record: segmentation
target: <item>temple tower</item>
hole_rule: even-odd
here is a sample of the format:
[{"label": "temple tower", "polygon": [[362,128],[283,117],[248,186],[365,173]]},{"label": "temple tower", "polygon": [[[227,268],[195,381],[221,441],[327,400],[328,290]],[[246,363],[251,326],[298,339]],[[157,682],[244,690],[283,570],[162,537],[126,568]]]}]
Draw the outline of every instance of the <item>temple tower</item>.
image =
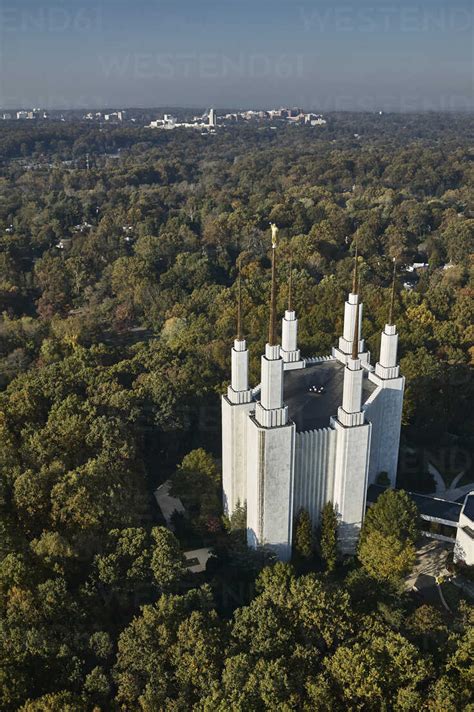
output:
[{"label": "temple tower", "polygon": [[248,418],[247,441],[248,450],[247,461],[247,541],[250,548],[266,547],[272,550],[280,560],[287,561],[291,558],[293,507],[293,492],[295,425],[288,420],[288,410],[283,401],[284,362],[281,356],[276,334],[276,248],[277,228],[272,223],[272,274],[268,341],[261,359],[261,386],[260,401],[256,402],[255,413]]},{"label": "temple tower", "polygon": [[[333,356],[342,363],[346,364],[350,358],[353,351],[353,342],[355,337],[357,340],[357,350],[358,356],[362,364],[368,365],[371,354],[365,351],[365,345],[361,333],[362,327],[363,305],[357,293],[357,287],[359,279],[358,270],[358,248],[356,243],[354,260],[353,283],[352,288],[344,307],[343,335],[339,338],[338,347],[332,349]],[[358,328],[356,338],[354,329],[357,315]]]},{"label": "temple tower", "polygon": [[394,268],[388,319],[381,336],[380,355],[375,368],[370,365],[361,332],[362,310],[356,248],[352,290],[346,303],[343,334],[333,355],[301,359],[297,341],[298,325],[292,301],[292,269],[289,270],[288,307],[282,322],[282,346],[278,344],[276,311],[277,291],[277,228],[272,224],[272,255],[269,327],[268,339],[261,360],[261,380],[259,386],[250,390],[248,378],[248,350],[242,331],[242,303],[240,269],[237,284],[237,333],[231,353],[231,382],[222,400],[223,484],[224,511],[230,516],[239,504],[247,504],[247,541],[250,548],[269,548],[282,562],[291,559],[294,515],[302,506],[308,511],[316,525],[325,502],[332,501],[336,508],[339,520],[339,547],[343,554],[355,553],[365,511],[368,484],[377,481],[381,472],[388,474],[388,484],[395,485],[400,434],[404,381],[397,362],[398,336],[393,317],[396,273]]},{"label": "temple tower", "polygon": [[405,379],[400,374],[399,366],[397,362],[398,336],[393,317],[396,277],[396,268],[394,264],[388,323],[384,327],[381,337],[380,355],[375,367],[375,371],[369,374],[369,379],[382,390],[374,401],[367,404],[366,409],[367,417],[373,422],[374,432],[374,440],[371,452],[369,470],[369,483],[376,483],[377,479],[381,473],[386,473],[390,482],[390,486],[395,487],[396,482]]},{"label": "temple tower", "polygon": [[233,513],[238,505],[244,505],[247,498],[246,491],[247,469],[247,415],[255,407],[248,381],[248,349],[242,331],[241,275],[239,267],[238,286],[237,315],[237,335],[231,353],[231,383],[228,387],[227,395],[222,396],[222,457],[223,479],[223,504],[224,512],[228,517]]},{"label": "temple tower", "polygon": [[360,341],[358,291],[357,282],[353,289],[354,297],[355,315],[351,354],[346,363],[344,374],[342,406],[338,408],[337,418],[333,418],[331,424],[337,433],[334,480],[333,502],[339,517],[339,545],[342,552],[350,554],[355,552],[365,510],[369,457],[371,441],[371,423],[366,421],[362,405],[363,371],[358,353],[358,345]]},{"label": "temple tower", "polygon": [[280,352],[282,358],[285,363],[284,370],[298,369],[304,367],[304,363],[301,359],[300,351],[297,346],[298,322],[293,306],[292,299],[292,260],[290,257],[288,288],[288,307],[282,320],[282,344]]}]

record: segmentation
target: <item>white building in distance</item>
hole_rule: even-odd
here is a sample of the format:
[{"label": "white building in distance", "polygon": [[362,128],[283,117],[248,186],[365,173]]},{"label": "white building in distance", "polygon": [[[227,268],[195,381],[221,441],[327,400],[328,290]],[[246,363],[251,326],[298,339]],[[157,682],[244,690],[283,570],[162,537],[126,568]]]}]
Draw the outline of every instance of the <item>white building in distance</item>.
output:
[{"label": "white building in distance", "polygon": [[223,510],[230,516],[240,504],[247,506],[247,541],[251,548],[267,547],[285,562],[291,558],[294,521],[302,507],[309,512],[314,527],[318,524],[322,508],[329,500],[334,504],[339,518],[339,545],[343,553],[354,553],[365,512],[367,489],[385,471],[392,487],[396,480],[404,386],[397,362],[398,334],[392,318],[394,286],[389,319],[381,335],[380,359],[373,368],[361,334],[362,306],[359,302],[356,252],[353,287],[345,304],[343,333],[330,356],[302,359],[297,344],[298,321],[292,304],[290,268],[289,304],[282,321],[281,346],[276,337],[276,226],[272,226],[272,284],[269,337],[261,361],[261,382],[255,389],[251,388],[248,379],[248,349],[241,330],[239,285],[238,331],[231,354],[231,383],[222,399]]}]

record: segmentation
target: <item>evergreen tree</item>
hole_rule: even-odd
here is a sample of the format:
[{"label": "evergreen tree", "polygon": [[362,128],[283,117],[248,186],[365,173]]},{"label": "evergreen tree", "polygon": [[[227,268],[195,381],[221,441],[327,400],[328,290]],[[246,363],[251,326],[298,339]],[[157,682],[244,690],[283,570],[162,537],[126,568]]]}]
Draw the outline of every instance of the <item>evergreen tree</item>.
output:
[{"label": "evergreen tree", "polygon": [[412,543],[417,539],[419,532],[419,517],[417,507],[407,493],[402,490],[395,490],[391,489],[382,493],[375,504],[367,510],[361,534],[361,542],[373,532],[375,531],[386,536],[394,536],[401,541],[405,540]]},{"label": "evergreen tree", "polygon": [[296,519],[294,537],[293,543],[294,555],[304,560],[311,558],[313,551],[312,523],[308,511],[302,508],[299,512]]},{"label": "evergreen tree", "polygon": [[331,502],[327,502],[324,507],[321,514],[320,543],[321,555],[326,565],[328,571],[333,571],[336,565],[337,559],[337,530],[338,526],[337,517],[333,504]]},{"label": "evergreen tree", "polygon": [[359,547],[358,555],[361,562],[368,574],[376,579],[383,580],[396,583],[408,574],[415,562],[416,551],[412,543],[400,541],[393,535],[385,535],[380,532],[374,531],[364,537]]},{"label": "evergreen tree", "polygon": [[231,515],[229,519],[228,525],[231,532],[242,531],[246,532],[247,522],[247,511],[246,502],[243,506],[238,500],[236,507],[234,511]]},{"label": "evergreen tree", "polygon": [[415,552],[414,543],[418,534],[418,512],[415,504],[404,491],[387,490],[379,497],[377,501],[367,512],[362,529],[359,543],[358,556],[368,574],[374,578],[383,581],[398,584],[414,565],[415,559]]}]

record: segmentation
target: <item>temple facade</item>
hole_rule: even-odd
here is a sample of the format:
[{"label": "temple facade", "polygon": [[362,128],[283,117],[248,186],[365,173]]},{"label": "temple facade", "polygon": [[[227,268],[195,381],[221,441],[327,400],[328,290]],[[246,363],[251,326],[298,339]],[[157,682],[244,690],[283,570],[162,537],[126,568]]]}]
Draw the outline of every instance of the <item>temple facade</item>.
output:
[{"label": "temple facade", "polygon": [[324,357],[302,358],[298,346],[298,321],[291,302],[291,270],[288,308],[282,320],[282,337],[279,345],[276,334],[276,228],[272,225],[272,286],[268,342],[262,355],[260,384],[252,388],[249,383],[247,343],[242,336],[240,322],[240,295],[238,333],[231,352],[231,381],[226,394],[222,396],[222,447],[224,512],[230,516],[238,505],[247,505],[247,544],[253,548],[265,547],[273,551],[281,561],[291,559],[294,520],[302,507],[309,512],[314,526],[318,525],[322,508],[329,500],[335,506],[339,521],[339,545],[342,553],[354,553],[366,508],[367,489],[384,471],[393,487],[396,479],[404,387],[397,360],[398,333],[392,319],[393,293],[389,319],[381,335],[380,357],[375,366],[371,365],[361,332],[363,306],[359,299],[356,255],[353,286],[345,304],[343,333],[332,353]]}]

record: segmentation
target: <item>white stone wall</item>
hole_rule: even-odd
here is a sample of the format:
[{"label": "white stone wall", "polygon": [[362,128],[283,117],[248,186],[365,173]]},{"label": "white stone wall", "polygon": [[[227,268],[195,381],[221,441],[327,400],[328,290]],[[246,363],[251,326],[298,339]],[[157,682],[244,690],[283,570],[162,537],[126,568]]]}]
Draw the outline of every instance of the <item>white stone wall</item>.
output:
[{"label": "white stone wall", "polygon": [[248,545],[253,548],[264,546],[274,551],[278,558],[283,561],[288,561],[291,557],[293,517],[293,482],[295,447],[295,426],[292,422],[284,426],[272,428],[262,428],[254,418],[249,417],[247,427],[247,537]]},{"label": "white stone wall", "polygon": [[231,354],[231,386],[233,391],[239,392],[248,390],[248,351],[246,347],[246,341],[235,339]]},{"label": "white stone wall", "polygon": [[333,499],[335,455],[337,435],[336,431],[330,428],[322,429],[296,433],[294,492],[294,516],[296,517],[302,507],[309,512],[314,528],[319,525],[321,511],[326,502]]},{"label": "white stone wall", "polygon": [[227,397],[223,395],[222,400],[222,462],[223,494],[223,508],[226,515],[232,514],[239,502],[243,506],[247,498],[246,490],[247,478],[247,422],[249,412],[255,408],[255,403],[231,404]]},{"label": "white stone wall", "polygon": [[283,405],[283,362],[280,356],[280,347],[266,344],[266,353],[261,358],[261,405],[265,410],[280,409]]},{"label": "white stone wall", "polygon": [[[357,309],[357,304],[359,300],[358,295],[350,293],[347,301],[345,302],[344,309],[343,339],[351,345],[354,337],[355,320]],[[361,339],[362,322],[363,312],[363,304],[359,302],[359,331],[358,336],[360,342]]]},{"label": "white stone wall", "polygon": [[287,310],[282,321],[282,338],[281,351],[287,352],[297,351],[297,336],[298,322],[295,315],[295,312]]},{"label": "white stone wall", "polygon": [[397,367],[398,336],[395,325],[387,324],[381,336],[381,341],[379,363],[381,367],[387,369]]},{"label": "white stone wall", "polygon": [[[346,357],[352,353],[352,346],[353,342],[358,299],[356,294],[350,293],[348,299],[345,303],[344,312],[343,334],[339,339],[338,344],[338,348],[333,348],[333,356],[344,364],[348,361]],[[359,303],[359,322],[358,345],[358,351],[361,356],[361,360],[364,360],[362,355],[364,351],[364,341],[361,337],[362,327],[363,303]]]},{"label": "white stone wall", "polygon": [[352,427],[344,427],[335,419],[331,422],[337,434],[334,482],[334,492],[333,501],[339,516],[339,543],[342,553],[354,553],[356,548],[359,534],[365,512],[369,455],[372,424],[368,423]]},{"label": "white stone wall", "polygon": [[[461,512],[456,535],[456,540],[454,552],[455,561],[462,561],[468,566],[474,566],[474,540],[466,528],[469,528],[474,534],[474,522],[469,517],[464,514],[464,506]],[[474,496],[474,491],[471,491],[468,496]]]},{"label": "white stone wall", "polygon": [[388,474],[391,487],[395,487],[397,471],[405,378],[401,377],[390,379],[381,379],[374,373],[369,373],[368,378],[378,387],[363,406],[367,418],[372,424],[372,439],[369,466],[369,484],[375,483],[379,474],[384,471]]}]

